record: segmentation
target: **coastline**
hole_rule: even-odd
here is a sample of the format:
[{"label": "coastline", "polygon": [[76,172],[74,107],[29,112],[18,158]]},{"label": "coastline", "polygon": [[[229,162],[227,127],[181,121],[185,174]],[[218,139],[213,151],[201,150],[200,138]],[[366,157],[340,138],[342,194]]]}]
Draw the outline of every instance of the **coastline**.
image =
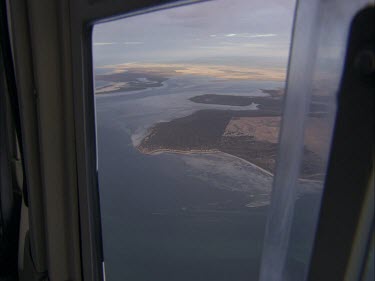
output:
[{"label": "coastline", "polygon": [[248,164],[264,173],[272,177],[274,177],[273,173],[255,164],[247,160],[231,154],[222,151],[217,149],[201,150],[196,149],[190,150],[185,150],[163,149],[158,149],[150,151],[146,151],[138,146],[134,147],[141,153],[147,155],[159,155],[164,153],[188,155],[201,154],[209,154],[220,153],[227,156],[237,159],[247,164]]},{"label": "coastline", "polygon": [[193,150],[182,150],[166,149],[160,148],[162,149],[157,149],[150,151],[145,151],[145,149],[138,147],[140,146],[135,146],[136,149],[141,153],[147,155],[159,155],[165,153],[182,154],[186,155],[195,154],[209,154],[221,152],[221,151],[216,149],[202,150],[197,150],[199,149]]},{"label": "coastline", "polygon": [[[145,149],[140,148],[139,145],[134,147],[141,153],[146,155],[150,155],[171,154],[189,155],[200,154],[212,154],[219,153],[239,160],[249,165],[273,178],[274,177],[274,173],[265,169],[254,163],[242,158],[226,152],[216,149],[200,150],[196,149],[190,150],[181,150],[167,149],[163,149],[163,148],[150,151],[145,151]],[[324,181],[307,179],[302,178],[298,178],[298,181],[309,183],[315,183],[320,184]]]}]

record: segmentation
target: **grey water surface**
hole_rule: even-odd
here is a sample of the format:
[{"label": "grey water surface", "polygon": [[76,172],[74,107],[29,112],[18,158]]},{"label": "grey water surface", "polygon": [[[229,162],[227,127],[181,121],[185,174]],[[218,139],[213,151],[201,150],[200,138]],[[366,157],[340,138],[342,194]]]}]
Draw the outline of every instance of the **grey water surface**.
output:
[{"label": "grey water surface", "polygon": [[[155,155],[144,155],[134,147],[155,123],[189,115],[198,109],[213,109],[257,110],[256,104],[240,107],[218,105],[196,104],[187,99],[200,94],[227,94],[256,96],[265,95],[259,89],[272,89],[285,86],[281,82],[219,81],[205,77],[183,76],[167,80],[162,87],[139,91],[96,95],[99,184],[105,264],[107,280],[154,281],[230,281],[257,280],[269,199],[272,183],[272,176],[242,160],[223,153],[211,154],[180,154],[166,153]],[[296,239],[302,239],[307,233],[296,231]],[[305,204],[313,204],[309,198]]]}]

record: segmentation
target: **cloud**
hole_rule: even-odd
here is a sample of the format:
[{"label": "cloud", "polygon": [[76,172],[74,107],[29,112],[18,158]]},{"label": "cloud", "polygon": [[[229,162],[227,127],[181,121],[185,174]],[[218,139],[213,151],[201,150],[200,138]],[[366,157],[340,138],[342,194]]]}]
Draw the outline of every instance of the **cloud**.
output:
[{"label": "cloud", "polygon": [[276,34],[257,34],[249,36],[249,38],[253,38],[264,37],[273,37],[278,35]]},{"label": "cloud", "polygon": [[[216,1],[205,1],[198,4],[194,4],[171,9],[167,9],[95,25],[93,39],[95,50],[94,58],[97,64],[134,61],[205,61],[213,61],[213,57],[245,57],[252,56],[273,57],[278,56],[287,57],[289,50],[295,0],[270,0],[266,3],[262,0],[218,0]],[[246,62],[237,59],[238,65]],[[111,45],[104,42],[112,42]]]},{"label": "cloud", "polygon": [[228,47],[225,46],[197,46],[194,48],[203,49],[223,49]]},{"label": "cloud", "polygon": [[203,49],[210,49],[221,50],[225,50],[230,51],[228,50],[239,51],[243,49],[241,48],[258,48],[269,47],[265,44],[261,44],[248,42],[241,43],[223,42],[219,42],[219,45],[214,45],[198,46],[194,46],[194,48]]},{"label": "cloud", "polygon": [[278,35],[273,33],[259,34],[241,33],[227,33],[229,34],[218,35],[214,34],[210,35],[210,37],[219,38],[223,38],[227,37],[232,38],[255,38],[270,37],[274,37]]},{"label": "cloud", "polygon": [[109,45],[118,44],[115,42],[96,42],[92,45],[97,46],[102,46]]},{"label": "cloud", "polygon": [[233,46],[233,47],[237,46],[242,47],[267,47],[268,45],[263,43],[263,44],[251,42],[232,42],[224,41],[222,42],[218,42],[219,45],[229,46]]},{"label": "cloud", "polygon": [[210,34],[210,37],[215,38],[235,37],[238,38],[252,38],[269,37],[273,37],[278,35],[274,33],[254,34],[248,33],[226,33],[228,34],[223,34],[219,35],[215,34]]},{"label": "cloud", "polygon": [[126,42],[96,42],[92,45],[96,46],[100,46],[115,45],[121,44],[122,45],[136,45],[143,44],[143,42],[135,41],[130,41]]},{"label": "cloud", "polygon": [[143,44],[143,42],[134,41],[132,42],[123,42],[120,44],[127,45],[136,45]]}]

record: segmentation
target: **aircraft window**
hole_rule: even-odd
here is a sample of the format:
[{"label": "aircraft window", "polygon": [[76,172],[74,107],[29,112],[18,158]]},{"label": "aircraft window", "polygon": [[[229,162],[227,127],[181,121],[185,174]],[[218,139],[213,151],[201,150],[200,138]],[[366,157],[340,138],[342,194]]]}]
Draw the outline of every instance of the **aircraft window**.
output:
[{"label": "aircraft window", "polygon": [[[218,0],[153,12],[95,25],[93,32],[93,52],[97,133],[99,186],[102,220],[103,242],[107,280],[258,280],[265,228],[275,167],[295,3],[293,0],[277,1]],[[320,190],[324,176],[324,160],[328,139],[319,137],[324,129],[325,94],[317,93],[306,133],[310,141],[306,144],[300,179],[301,186],[297,204],[297,228],[291,232],[295,241],[289,259],[295,280],[302,280],[309,251],[304,238],[314,234],[315,220],[319,208]],[[305,205],[312,206],[306,213]]]}]

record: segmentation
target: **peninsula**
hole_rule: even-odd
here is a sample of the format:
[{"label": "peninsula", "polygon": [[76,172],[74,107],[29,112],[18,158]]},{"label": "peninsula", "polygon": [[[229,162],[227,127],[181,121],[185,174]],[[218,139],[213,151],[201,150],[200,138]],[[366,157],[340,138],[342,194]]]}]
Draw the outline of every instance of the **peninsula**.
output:
[{"label": "peninsula", "polygon": [[[193,153],[204,152],[215,152],[219,151],[230,154],[250,162],[274,174],[278,142],[278,138],[281,116],[283,89],[277,90],[262,90],[270,96],[260,97],[234,97],[231,101],[231,96],[207,95],[196,96],[189,100],[200,103],[227,104],[241,106],[253,103],[258,104],[258,110],[200,110],[190,115],[167,122],[161,122],[154,125],[136,148],[141,152],[147,154],[162,152]],[[322,144],[315,138],[305,146],[301,174],[301,178],[315,180],[321,180],[324,172],[322,168],[322,156],[319,150]],[[323,108],[315,105],[311,112],[311,119],[317,129],[324,127],[324,123],[319,116],[314,117],[314,114],[321,113]]]}]

